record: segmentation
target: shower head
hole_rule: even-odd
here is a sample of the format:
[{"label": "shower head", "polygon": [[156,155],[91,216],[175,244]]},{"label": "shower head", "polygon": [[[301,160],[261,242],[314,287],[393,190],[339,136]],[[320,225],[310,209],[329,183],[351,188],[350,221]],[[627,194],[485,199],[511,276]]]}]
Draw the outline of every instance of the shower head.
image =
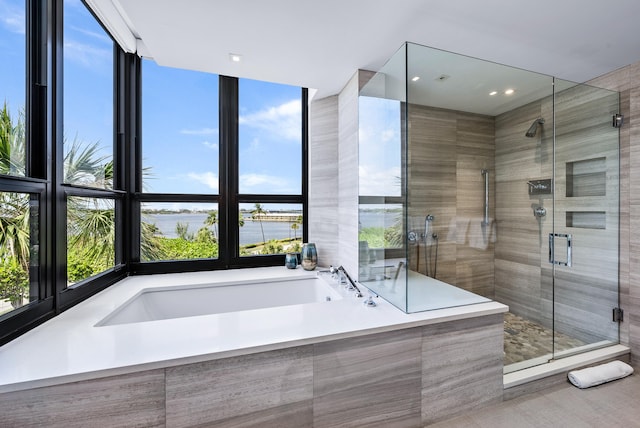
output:
[{"label": "shower head", "polygon": [[532,124],[528,130],[525,135],[530,138],[534,137],[535,136],[537,131],[538,125],[543,125],[546,121],[542,118],[537,118]]}]

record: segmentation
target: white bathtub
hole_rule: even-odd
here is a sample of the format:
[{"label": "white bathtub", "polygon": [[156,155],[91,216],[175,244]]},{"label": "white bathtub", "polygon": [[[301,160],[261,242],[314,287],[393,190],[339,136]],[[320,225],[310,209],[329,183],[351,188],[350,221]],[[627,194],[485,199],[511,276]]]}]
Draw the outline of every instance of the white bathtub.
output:
[{"label": "white bathtub", "polygon": [[189,317],[293,305],[327,302],[343,298],[322,279],[312,277],[287,280],[252,282],[248,283],[183,285],[173,287],[145,288],[97,323],[95,327]]}]

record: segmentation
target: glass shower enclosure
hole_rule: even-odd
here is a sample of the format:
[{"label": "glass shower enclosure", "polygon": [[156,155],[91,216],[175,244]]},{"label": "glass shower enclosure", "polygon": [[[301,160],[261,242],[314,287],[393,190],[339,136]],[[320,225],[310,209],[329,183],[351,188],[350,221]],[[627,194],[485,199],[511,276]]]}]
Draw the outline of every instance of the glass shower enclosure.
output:
[{"label": "glass shower enclosure", "polygon": [[423,46],[407,43],[362,87],[359,99],[359,281],[407,313],[496,300],[511,308],[505,317],[505,372],[512,371],[618,342],[618,325],[613,316],[618,305],[619,133],[615,125],[619,107],[619,93]]}]

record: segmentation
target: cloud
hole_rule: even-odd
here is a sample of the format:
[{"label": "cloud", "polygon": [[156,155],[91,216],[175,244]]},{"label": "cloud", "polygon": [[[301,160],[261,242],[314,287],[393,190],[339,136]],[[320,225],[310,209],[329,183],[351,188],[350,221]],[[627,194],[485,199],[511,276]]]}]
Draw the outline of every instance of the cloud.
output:
[{"label": "cloud", "polygon": [[19,34],[25,34],[26,30],[25,12],[23,8],[13,6],[4,1],[0,1],[0,22],[8,31]]},{"label": "cloud", "polygon": [[243,193],[260,193],[253,190],[261,190],[261,193],[270,193],[274,192],[283,193],[294,193],[297,191],[292,188],[295,183],[285,178],[263,174],[249,173],[240,175],[239,180],[240,188]]},{"label": "cloud", "polygon": [[218,144],[219,143],[215,142],[204,141],[202,144],[206,147],[211,149],[216,150],[218,149]]},{"label": "cloud", "polygon": [[103,43],[110,45],[113,43],[112,39],[104,33],[100,33],[85,29],[75,26],[70,26],[69,29],[90,37],[95,39]]},{"label": "cloud", "polygon": [[301,138],[301,100],[296,99],[284,103],[274,107],[270,107],[256,112],[246,114],[239,117],[239,124],[262,131],[266,131],[271,135],[287,140],[300,142]]},{"label": "cloud", "polygon": [[64,43],[64,54],[65,58],[87,68],[94,69],[101,69],[103,63],[110,61],[112,58],[112,52],[111,48],[101,48],[94,45],[76,42],[71,40]]},{"label": "cloud", "polygon": [[213,135],[218,134],[218,129],[216,128],[208,128],[204,127],[206,128],[194,129],[184,129],[180,130],[180,133],[186,135]]},{"label": "cloud", "polygon": [[187,174],[188,178],[196,181],[200,183],[204,184],[210,188],[216,193],[218,192],[218,184],[219,182],[217,174],[212,172],[196,173],[192,172]]},{"label": "cloud", "polygon": [[394,167],[383,170],[375,167],[359,165],[359,194],[367,196],[400,196],[401,192],[400,184],[401,170],[399,167]]}]

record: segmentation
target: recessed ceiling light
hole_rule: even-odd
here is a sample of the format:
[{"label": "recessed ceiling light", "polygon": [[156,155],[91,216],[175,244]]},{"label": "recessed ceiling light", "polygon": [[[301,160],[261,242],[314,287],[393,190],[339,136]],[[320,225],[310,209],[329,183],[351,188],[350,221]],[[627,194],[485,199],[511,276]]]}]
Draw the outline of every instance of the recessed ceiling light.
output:
[{"label": "recessed ceiling light", "polygon": [[491,96],[493,96],[497,94],[497,91],[493,91],[488,94]]},{"label": "recessed ceiling light", "polygon": [[237,54],[230,53],[229,55],[229,59],[233,62],[240,62],[242,57],[241,55]]},{"label": "recessed ceiling light", "polygon": [[421,78],[419,76],[416,76],[411,79],[414,83],[415,82],[417,81]]},{"label": "recessed ceiling light", "polygon": [[505,95],[511,95],[515,92],[514,89],[508,89],[504,91]]}]

